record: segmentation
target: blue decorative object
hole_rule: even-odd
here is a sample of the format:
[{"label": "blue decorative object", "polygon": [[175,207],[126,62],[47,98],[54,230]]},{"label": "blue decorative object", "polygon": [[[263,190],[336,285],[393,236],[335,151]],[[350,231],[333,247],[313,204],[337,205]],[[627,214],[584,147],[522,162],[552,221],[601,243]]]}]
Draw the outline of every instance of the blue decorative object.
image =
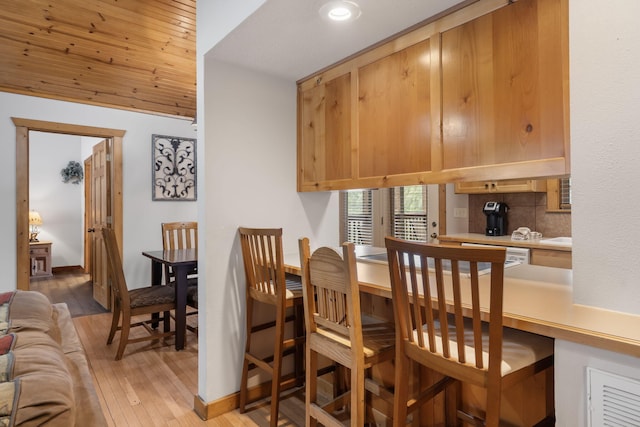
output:
[{"label": "blue decorative object", "polygon": [[60,173],[64,183],[68,183],[70,182],[74,184],[78,184],[82,181],[84,176],[83,169],[82,165],[78,162],[74,161],[70,161],[66,168],[62,169]]}]

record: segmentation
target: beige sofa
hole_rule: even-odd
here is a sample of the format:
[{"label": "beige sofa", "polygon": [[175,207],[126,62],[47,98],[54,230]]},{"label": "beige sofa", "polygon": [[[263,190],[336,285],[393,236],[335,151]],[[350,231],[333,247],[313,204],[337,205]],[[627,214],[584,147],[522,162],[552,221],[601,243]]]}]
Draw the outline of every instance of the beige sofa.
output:
[{"label": "beige sofa", "polygon": [[44,294],[31,291],[0,292],[0,426],[106,426],[107,422],[102,412],[84,351],[72,321],[66,304],[51,304]]}]

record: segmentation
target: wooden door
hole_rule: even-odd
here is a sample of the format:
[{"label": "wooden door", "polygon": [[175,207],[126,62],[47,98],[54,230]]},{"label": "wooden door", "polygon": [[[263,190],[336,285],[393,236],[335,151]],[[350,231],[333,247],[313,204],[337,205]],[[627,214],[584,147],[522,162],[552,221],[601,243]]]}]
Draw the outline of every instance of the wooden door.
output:
[{"label": "wooden door", "polygon": [[[92,249],[92,242],[91,229],[92,225],[91,214],[91,206],[92,195],[91,191],[93,183],[92,176],[92,158],[91,156],[84,160],[84,170],[85,174],[84,185],[84,218],[83,222],[84,228],[84,271],[87,275],[92,273],[92,258],[93,254]],[[88,280],[92,280],[91,276]]]},{"label": "wooden door", "polygon": [[108,160],[109,146],[109,140],[105,139],[93,147],[91,175],[90,222],[90,242],[92,258],[91,263],[91,274],[93,282],[93,298],[104,307],[109,309],[111,300],[107,271],[107,264],[106,253],[102,237],[102,228],[109,226],[111,216],[110,189],[110,164]]}]

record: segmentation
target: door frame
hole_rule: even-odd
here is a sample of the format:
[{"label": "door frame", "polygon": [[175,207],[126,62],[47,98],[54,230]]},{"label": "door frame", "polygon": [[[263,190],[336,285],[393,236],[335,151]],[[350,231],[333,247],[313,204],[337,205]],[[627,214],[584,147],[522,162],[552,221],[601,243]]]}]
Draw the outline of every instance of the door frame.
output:
[{"label": "door frame", "polygon": [[16,241],[17,267],[16,271],[17,289],[29,290],[30,282],[29,226],[28,222],[29,204],[29,131],[75,135],[111,139],[112,143],[111,175],[112,219],[111,226],[115,231],[121,253],[122,251],[123,211],[122,194],[123,190],[122,169],[122,147],[123,137],[126,131],[122,130],[34,120],[11,117],[16,129]]},{"label": "door frame", "polygon": [[[84,256],[84,273],[91,274],[92,258],[92,254],[89,229],[90,227],[89,214],[91,207],[92,187],[91,183],[93,178],[92,164],[93,160],[93,156],[89,156],[83,161],[85,178],[84,183],[84,212],[83,223],[84,229],[83,233],[84,251],[83,258]],[[94,280],[92,276],[90,280]]]}]

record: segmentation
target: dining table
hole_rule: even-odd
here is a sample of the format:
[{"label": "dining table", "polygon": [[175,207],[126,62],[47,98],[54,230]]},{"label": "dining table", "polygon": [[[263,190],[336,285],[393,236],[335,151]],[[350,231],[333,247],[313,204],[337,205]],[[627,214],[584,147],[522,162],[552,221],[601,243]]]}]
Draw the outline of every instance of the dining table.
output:
[{"label": "dining table", "polygon": [[175,325],[176,331],[175,350],[183,350],[185,345],[186,325],[187,297],[188,275],[197,265],[197,249],[192,248],[188,249],[160,250],[147,251],[143,251],[142,255],[151,259],[151,285],[162,285],[163,267],[168,265],[175,273],[175,300],[176,304],[175,313]]}]

